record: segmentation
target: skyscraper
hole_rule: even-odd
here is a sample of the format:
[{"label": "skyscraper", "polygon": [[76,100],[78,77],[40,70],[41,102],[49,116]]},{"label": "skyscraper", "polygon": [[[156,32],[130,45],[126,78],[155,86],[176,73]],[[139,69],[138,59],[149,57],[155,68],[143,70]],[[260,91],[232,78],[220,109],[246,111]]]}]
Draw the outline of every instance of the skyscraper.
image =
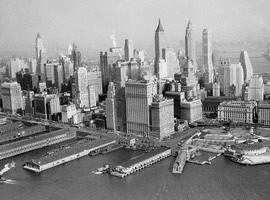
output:
[{"label": "skyscraper", "polygon": [[74,71],[80,67],[81,67],[81,53],[78,49],[78,47],[74,44],[76,43],[73,43],[72,56],[73,61]]},{"label": "skyscraper", "polygon": [[252,100],[257,101],[262,101],[263,99],[264,93],[264,89],[263,78],[258,76],[255,76],[251,78],[249,83],[248,92],[248,101]]},{"label": "skyscraper", "polygon": [[151,136],[156,137],[154,138],[162,139],[169,136],[174,133],[174,106],[173,99],[166,99],[161,96],[163,95],[155,95],[154,100],[151,105]]},{"label": "skyscraper", "polygon": [[3,106],[3,111],[6,112],[14,114],[21,110],[23,106],[22,99],[22,95],[21,86],[16,82],[4,82],[1,86],[1,90]]},{"label": "skyscraper", "polygon": [[243,69],[244,75],[244,81],[246,81],[250,80],[253,75],[253,70],[250,60],[248,56],[248,53],[246,51],[242,51],[240,55],[240,59],[239,62],[240,62]]},{"label": "skyscraper", "polygon": [[116,107],[115,90],[115,86],[113,82],[110,82],[108,88],[107,96],[106,101],[106,119],[107,129],[114,130],[116,130]]},{"label": "skyscraper", "polygon": [[152,80],[150,80],[134,81],[131,80],[126,82],[126,87],[125,91],[126,97],[126,106],[127,112],[126,110],[127,124],[127,133],[131,133],[143,136],[148,137],[150,133],[150,106],[153,100],[153,96],[158,93],[157,92],[157,85],[156,81]]},{"label": "skyscraper", "polygon": [[36,47],[35,45],[36,51],[37,66],[36,73],[44,74],[44,64],[45,64],[47,60],[46,51],[43,45],[43,42],[39,33],[37,33],[36,42]]},{"label": "skyscraper", "polygon": [[[242,94],[242,87],[244,78],[242,66],[239,64],[231,64],[229,60],[225,61],[221,60],[220,63],[220,65],[218,69],[218,73],[220,84],[220,91],[222,96],[231,96],[229,95],[241,96]],[[231,86],[235,86],[235,92],[233,95],[230,91]]]},{"label": "skyscraper", "polygon": [[203,47],[202,51],[203,55],[203,63],[206,74],[206,83],[212,83],[213,81],[213,71],[212,54],[212,35],[211,30],[207,29],[205,29],[203,30],[202,39],[202,43]]},{"label": "skyscraper", "polygon": [[193,27],[191,21],[189,20],[186,30],[185,37],[185,54],[187,58],[191,61],[194,67],[195,71],[197,70],[196,55],[195,38]]},{"label": "skyscraper", "polygon": [[78,102],[79,106],[82,107],[89,107],[88,94],[88,80],[87,69],[84,67],[80,67],[76,70],[75,75],[75,85],[76,95]]},{"label": "skyscraper", "polygon": [[133,41],[129,39],[126,39],[125,42],[125,49],[124,47],[125,55],[125,61],[130,61],[130,59],[134,57],[134,48]]},{"label": "skyscraper", "polygon": [[165,32],[161,24],[161,22],[159,18],[159,22],[155,32],[155,73],[157,73],[157,64],[159,61],[159,59],[165,59],[162,55],[162,50],[166,48],[166,41]]}]

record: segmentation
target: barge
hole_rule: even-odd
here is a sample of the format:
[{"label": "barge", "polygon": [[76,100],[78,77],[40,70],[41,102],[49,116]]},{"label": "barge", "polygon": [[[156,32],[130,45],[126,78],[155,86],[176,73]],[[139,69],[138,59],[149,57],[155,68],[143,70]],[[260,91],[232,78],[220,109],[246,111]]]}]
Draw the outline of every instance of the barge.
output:
[{"label": "barge", "polygon": [[32,171],[37,172],[41,172],[43,171],[62,164],[69,162],[87,155],[100,149],[105,147],[116,143],[116,141],[112,139],[104,138],[105,139],[95,140],[86,140],[80,141],[64,148],[60,148],[59,151],[54,151],[56,152],[47,155],[36,160],[34,160],[28,161],[24,163],[23,168]]},{"label": "barge", "polygon": [[171,149],[167,147],[160,147],[135,158],[127,161],[121,164],[110,170],[110,174],[114,176],[116,176],[122,178],[140,170],[164,159],[171,155]]}]

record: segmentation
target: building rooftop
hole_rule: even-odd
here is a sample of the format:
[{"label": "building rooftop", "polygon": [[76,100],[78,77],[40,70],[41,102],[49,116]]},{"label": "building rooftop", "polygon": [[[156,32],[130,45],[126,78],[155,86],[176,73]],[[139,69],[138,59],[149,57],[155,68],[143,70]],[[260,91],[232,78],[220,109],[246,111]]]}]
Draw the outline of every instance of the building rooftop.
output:
[{"label": "building rooftop", "polygon": [[92,148],[98,147],[101,145],[109,143],[114,141],[116,140],[105,138],[98,140],[86,140],[80,141],[71,145],[57,149],[60,150],[53,153],[40,158],[36,160],[32,160],[33,163],[40,165],[46,164],[63,158],[73,155]]},{"label": "building rooftop", "polygon": [[234,149],[243,150],[256,150],[266,147],[261,143],[253,143],[249,144],[245,143],[240,143],[238,144],[234,144],[233,147]]},{"label": "building rooftop", "polygon": [[125,168],[131,167],[133,165],[140,162],[150,158],[154,156],[170,149],[171,148],[165,147],[160,147],[160,148],[153,150],[140,156],[133,159],[127,161],[119,165],[120,166],[124,167]]}]

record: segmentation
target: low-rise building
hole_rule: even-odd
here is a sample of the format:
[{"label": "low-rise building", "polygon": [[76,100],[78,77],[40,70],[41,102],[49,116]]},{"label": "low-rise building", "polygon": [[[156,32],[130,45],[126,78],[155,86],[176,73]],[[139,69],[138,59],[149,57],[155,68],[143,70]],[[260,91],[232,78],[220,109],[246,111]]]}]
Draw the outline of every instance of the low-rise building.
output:
[{"label": "low-rise building", "polygon": [[248,123],[253,123],[254,113],[255,115],[255,109],[257,105],[258,104],[254,101],[248,101],[250,102],[242,101],[225,101],[221,103],[218,108],[218,120],[221,121],[230,121]]}]

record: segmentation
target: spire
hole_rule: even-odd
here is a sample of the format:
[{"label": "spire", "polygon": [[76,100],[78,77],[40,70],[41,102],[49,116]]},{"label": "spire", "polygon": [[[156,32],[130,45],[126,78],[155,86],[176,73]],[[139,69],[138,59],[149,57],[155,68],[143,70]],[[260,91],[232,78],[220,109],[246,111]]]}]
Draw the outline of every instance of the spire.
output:
[{"label": "spire", "polygon": [[159,32],[164,31],[163,27],[162,27],[160,19],[159,18],[158,28],[157,26],[156,32]]},{"label": "spire", "polygon": [[40,33],[39,35],[39,31],[37,34],[37,38],[41,38]]}]

